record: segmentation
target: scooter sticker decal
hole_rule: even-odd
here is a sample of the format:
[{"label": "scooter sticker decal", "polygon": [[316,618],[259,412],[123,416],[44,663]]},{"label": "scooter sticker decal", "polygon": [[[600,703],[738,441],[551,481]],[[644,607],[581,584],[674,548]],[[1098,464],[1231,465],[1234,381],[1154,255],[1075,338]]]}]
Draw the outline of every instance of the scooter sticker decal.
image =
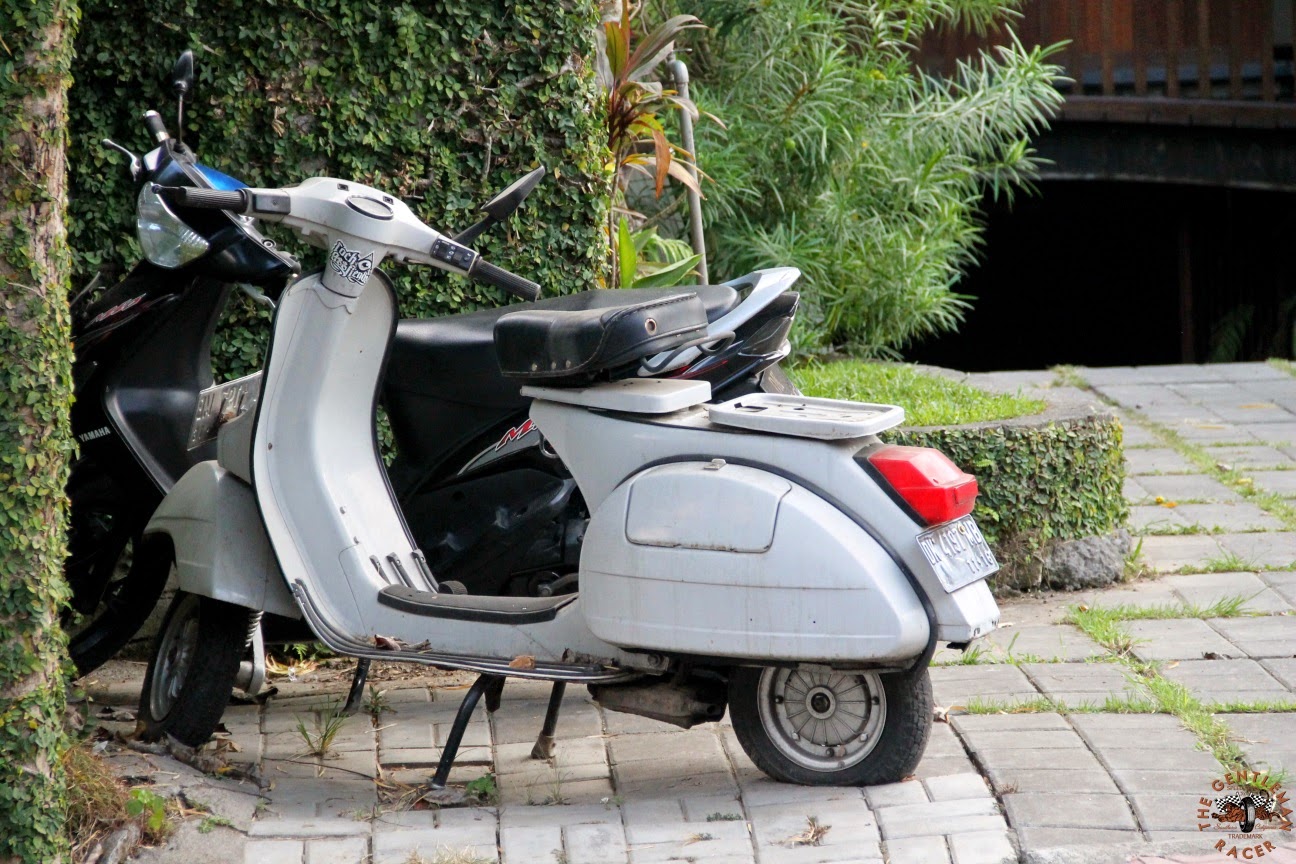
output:
[{"label": "scooter sticker decal", "polygon": [[114,306],[97,315],[88,322],[87,326],[91,326],[105,320],[131,308],[140,303],[146,295],[142,294]]},{"label": "scooter sticker decal", "polygon": [[537,429],[533,421],[529,419],[517,427],[510,428],[501,438],[495,447],[495,451],[499,451],[512,442],[516,441]]},{"label": "scooter sticker decal", "polygon": [[364,285],[368,280],[373,267],[373,254],[370,253],[362,257],[358,251],[348,249],[342,241],[338,239],[332,248],[329,258],[329,264],[331,269],[340,276],[357,285]]},{"label": "scooter sticker decal", "polygon": [[77,436],[78,440],[84,443],[111,435],[111,430],[107,427],[103,427],[84,433]]}]

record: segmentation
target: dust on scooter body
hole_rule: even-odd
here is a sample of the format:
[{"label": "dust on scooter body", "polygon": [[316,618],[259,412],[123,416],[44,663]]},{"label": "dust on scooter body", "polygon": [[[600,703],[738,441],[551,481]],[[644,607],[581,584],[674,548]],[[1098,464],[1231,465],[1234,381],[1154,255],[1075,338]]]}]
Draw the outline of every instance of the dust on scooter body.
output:
[{"label": "dust on scooter body", "polygon": [[757,766],[777,780],[818,785],[893,783],[915,770],[933,721],[928,664],[938,642],[962,645],[995,629],[999,612],[984,579],[998,568],[971,515],[977,483],[936,450],[887,445],[876,436],[904,419],[899,407],[758,393],[715,405],[704,381],[605,374],[645,360],[654,369],[709,340],[706,312],[694,294],[583,312],[525,309],[502,316],[494,329],[500,366],[532,401],[531,418],[573,474],[591,514],[580,554],[579,593],[544,598],[451,594],[433,575],[394,503],[374,438],[375,398],[395,323],[394,292],[378,266],[386,259],[438,267],[533,300],[539,289],[420,222],[401,201],[376,189],[337,179],[315,178],[285,189],[159,189],[184,206],[219,208],[281,222],[330,253],[325,269],[295,281],[279,300],[258,410],[220,428],[217,459],[194,467],[175,485],[144,532],[172,545],[181,591],[167,616],[140,700],[145,732],[199,745],[217,724],[258,615],[303,618],[320,642],[344,655],[476,672],[431,785],[443,790],[466,722],[482,694],[493,709],[507,677],[552,681],[556,685],[535,755],[550,753],[563,687],[582,682],[604,707],[688,727],[730,715],[737,738]]}]

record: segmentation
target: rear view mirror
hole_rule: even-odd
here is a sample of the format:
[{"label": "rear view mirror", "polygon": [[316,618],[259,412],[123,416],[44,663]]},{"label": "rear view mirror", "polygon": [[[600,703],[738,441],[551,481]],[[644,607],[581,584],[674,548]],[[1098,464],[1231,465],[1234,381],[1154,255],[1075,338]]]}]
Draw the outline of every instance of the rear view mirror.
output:
[{"label": "rear view mirror", "polygon": [[194,58],[192,50],[185,50],[178,58],[172,70],[172,80],[174,91],[179,99],[183,101],[191,94],[194,83]]},{"label": "rear view mirror", "polygon": [[522,177],[502,191],[481,207],[481,211],[486,213],[495,221],[502,221],[512,214],[545,175],[546,171],[545,166],[540,166]]}]

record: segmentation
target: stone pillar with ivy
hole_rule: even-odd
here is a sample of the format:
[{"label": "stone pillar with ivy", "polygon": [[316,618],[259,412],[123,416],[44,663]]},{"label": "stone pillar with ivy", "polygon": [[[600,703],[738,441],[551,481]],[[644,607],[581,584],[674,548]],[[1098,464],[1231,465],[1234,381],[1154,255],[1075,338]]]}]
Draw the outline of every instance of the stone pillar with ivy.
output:
[{"label": "stone pillar with ivy", "polygon": [[64,790],[59,763],[67,742],[63,731],[65,642],[57,614],[66,594],[61,569],[65,554],[66,474],[73,448],[68,411],[72,400],[70,320],[67,305],[70,262],[64,218],[66,207],[66,102],[78,10],[74,0],[26,0],[0,3],[0,243],[0,861],[57,862],[68,856],[63,832]]}]

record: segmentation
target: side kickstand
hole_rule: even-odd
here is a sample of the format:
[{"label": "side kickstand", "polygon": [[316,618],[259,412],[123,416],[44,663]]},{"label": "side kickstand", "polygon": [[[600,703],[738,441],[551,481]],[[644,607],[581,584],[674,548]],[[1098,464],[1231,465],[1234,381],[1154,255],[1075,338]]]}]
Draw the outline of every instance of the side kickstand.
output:
[{"label": "side kickstand", "polygon": [[370,659],[360,658],[357,663],[347,700],[342,712],[346,716],[352,716],[358,711],[371,663]]},{"label": "side kickstand", "polygon": [[567,682],[556,681],[553,685],[549,702],[541,731],[531,753],[531,759],[544,760],[552,758],[554,752],[556,724],[564,695]]},{"label": "side kickstand", "polygon": [[430,785],[432,791],[440,791],[446,788],[448,778],[468,723],[477,704],[484,692],[493,687],[498,687],[502,682],[501,676],[482,674],[476,680],[466,694],[458,710],[445,745],[435,774]]}]

